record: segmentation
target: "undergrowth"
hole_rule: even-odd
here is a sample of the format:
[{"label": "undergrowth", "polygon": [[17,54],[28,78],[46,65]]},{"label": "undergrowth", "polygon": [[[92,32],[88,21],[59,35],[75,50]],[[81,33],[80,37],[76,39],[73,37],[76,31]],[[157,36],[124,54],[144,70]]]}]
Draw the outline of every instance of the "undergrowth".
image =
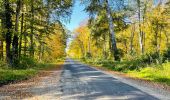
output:
[{"label": "undergrowth", "polygon": [[168,85],[170,85],[170,61],[169,63],[170,57],[170,49],[167,50],[167,51],[161,54],[155,52],[155,53],[146,54],[141,56],[135,57],[131,59],[127,59],[122,61],[115,61],[107,59],[94,59],[94,58],[83,60],[83,62],[84,62],[91,65],[98,66],[111,70],[116,71],[123,72],[130,75],[130,76],[135,77],[152,81],[164,83]]},{"label": "undergrowth", "polygon": [[28,79],[36,75],[39,71],[44,70],[52,69],[52,68],[56,67],[56,63],[59,62],[61,62],[61,60],[58,60],[54,63],[50,63],[42,62],[40,63],[36,61],[37,60],[31,58],[23,57],[21,61],[20,59],[20,65],[16,66],[18,67],[13,66],[15,67],[8,66],[5,62],[1,61],[0,64],[0,86],[2,86],[2,85],[11,83],[19,81]]}]

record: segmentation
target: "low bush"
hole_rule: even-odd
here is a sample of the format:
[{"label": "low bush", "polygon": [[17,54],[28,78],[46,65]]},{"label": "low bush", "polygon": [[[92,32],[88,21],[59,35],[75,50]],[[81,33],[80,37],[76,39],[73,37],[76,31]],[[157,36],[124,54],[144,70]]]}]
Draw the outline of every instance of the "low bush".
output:
[{"label": "low bush", "polygon": [[23,55],[20,59],[19,65],[17,67],[13,66],[16,68],[20,69],[24,69],[31,68],[36,66],[37,62],[35,59],[28,57],[24,56]]},{"label": "low bush", "polygon": [[9,83],[18,81],[27,79],[31,77],[37,73],[37,71],[32,69],[26,70],[20,70],[6,69],[0,69],[0,74],[1,72],[0,77],[0,85],[8,84]]},{"label": "low bush", "polygon": [[7,68],[7,65],[5,61],[1,61],[0,59],[0,68]]},{"label": "low bush", "polygon": [[163,60],[166,61],[170,61],[170,45],[169,47],[163,54]]}]

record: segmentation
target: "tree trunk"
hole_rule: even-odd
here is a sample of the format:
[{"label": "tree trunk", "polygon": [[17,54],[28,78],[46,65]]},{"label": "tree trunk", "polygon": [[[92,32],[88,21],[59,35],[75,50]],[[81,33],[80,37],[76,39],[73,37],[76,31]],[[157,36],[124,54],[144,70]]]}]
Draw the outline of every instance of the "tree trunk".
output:
[{"label": "tree trunk", "polygon": [[24,22],[24,14],[22,12],[21,25],[21,31],[19,44],[19,59],[21,57],[21,53],[22,45],[22,40],[23,32],[24,24],[23,26]]},{"label": "tree trunk", "polygon": [[0,60],[3,60],[3,40],[0,40]]},{"label": "tree trunk", "polygon": [[162,41],[162,27],[160,25],[160,31],[159,40],[158,49],[159,54],[160,52]]},{"label": "tree trunk", "polygon": [[158,22],[156,22],[155,37],[155,42],[154,45],[155,43],[156,52],[159,52],[158,41]]},{"label": "tree trunk", "polygon": [[131,35],[130,40],[130,53],[132,56],[133,50],[133,42],[135,30],[135,25],[136,24],[132,25]]},{"label": "tree trunk", "polygon": [[164,33],[166,37],[166,46],[169,47],[170,46],[169,41],[169,36],[167,32],[165,31]]},{"label": "tree trunk", "polygon": [[12,12],[10,7],[10,3],[9,0],[4,0],[5,4],[4,2],[5,12],[5,29],[7,30],[6,35],[6,60],[9,65],[13,64],[12,63],[11,54],[11,42],[12,30],[11,32],[12,28],[12,25],[13,27],[12,22]]},{"label": "tree trunk", "polygon": [[17,62],[18,56],[18,40],[19,40],[18,36],[19,32],[18,33],[19,21],[21,7],[22,5],[21,0],[17,0],[17,4],[16,13],[15,26],[15,33],[13,38],[12,49],[13,56],[12,57],[13,62],[14,66],[19,62]]},{"label": "tree trunk", "polygon": [[24,31],[23,35],[24,33],[24,56],[28,55],[26,54],[27,50],[27,32],[25,31],[27,27],[27,21],[25,19]]},{"label": "tree trunk", "polygon": [[90,36],[88,38],[88,53],[91,54],[91,33]]},{"label": "tree trunk", "polygon": [[106,0],[106,10],[109,23],[109,28],[111,36],[111,40],[113,52],[114,54],[114,58],[116,61],[120,61],[119,53],[117,47],[115,35],[114,31],[113,18],[112,20],[111,10],[109,6],[108,0]]},{"label": "tree trunk", "polygon": [[34,0],[31,0],[31,28],[30,41],[30,56],[33,57],[34,57],[34,43],[33,39],[34,31]]},{"label": "tree trunk", "polygon": [[143,42],[143,35],[141,27],[141,4],[140,0],[137,0],[138,8],[138,14],[139,28],[139,42],[141,53],[142,55],[144,53]]},{"label": "tree trunk", "polygon": [[108,58],[107,57],[106,50],[106,36],[104,34],[104,40],[103,47],[103,51],[104,59]]},{"label": "tree trunk", "polygon": [[85,58],[85,52],[83,42],[81,40],[77,40],[79,41],[79,46],[81,50],[83,58]]},{"label": "tree trunk", "polygon": [[125,47],[125,51],[127,55],[128,51],[127,40],[123,40],[123,43]]},{"label": "tree trunk", "polygon": [[[4,44],[3,46],[4,42],[4,33],[3,30],[1,34],[0,45],[0,59],[3,60],[4,60],[4,52],[3,54],[4,50]],[[4,18],[2,18],[1,21],[1,29],[4,29]]]}]

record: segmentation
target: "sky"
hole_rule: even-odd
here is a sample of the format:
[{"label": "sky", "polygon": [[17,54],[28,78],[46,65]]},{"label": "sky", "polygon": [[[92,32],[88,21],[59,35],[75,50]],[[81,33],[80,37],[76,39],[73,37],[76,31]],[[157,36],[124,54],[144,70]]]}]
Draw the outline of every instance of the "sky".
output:
[{"label": "sky", "polygon": [[65,24],[67,28],[71,31],[72,31],[79,26],[80,23],[84,20],[88,18],[88,12],[87,14],[84,10],[83,12],[84,8],[84,6],[82,5],[80,5],[80,0],[74,0],[76,1],[74,5],[73,10],[70,21],[70,23],[67,23]]}]

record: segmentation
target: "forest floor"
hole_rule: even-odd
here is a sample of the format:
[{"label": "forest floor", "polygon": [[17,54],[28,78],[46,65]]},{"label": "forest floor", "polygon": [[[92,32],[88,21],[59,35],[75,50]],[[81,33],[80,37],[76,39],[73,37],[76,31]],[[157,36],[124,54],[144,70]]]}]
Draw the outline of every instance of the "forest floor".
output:
[{"label": "forest floor", "polygon": [[63,65],[61,64],[56,64],[56,65],[47,69],[39,71],[39,72],[36,76],[31,78],[31,79],[26,80],[11,84],[5,85],[1,87],[0,88],[0,100],[19,100],[23,99],[30,100],[42,100],[42,98],[45,100],[49,99],[50,97],[45,96],[47,98],[44,98],[44,96],[44,95],[49,94],[54,89],[56,89],[58,81],[60,80],[60,76]]}]

